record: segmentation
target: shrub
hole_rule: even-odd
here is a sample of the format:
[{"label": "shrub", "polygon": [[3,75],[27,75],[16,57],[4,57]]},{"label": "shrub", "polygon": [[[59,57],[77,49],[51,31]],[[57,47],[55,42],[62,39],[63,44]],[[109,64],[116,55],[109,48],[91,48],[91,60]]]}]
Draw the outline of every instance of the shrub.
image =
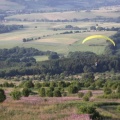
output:
[{"label": "shrub", "polygon": [[117,111],[120,112],[120,105],[118,106],[117,107]]},{"label": "shrub", "polygon": [[83,92],[79,92],[78,95],[79,98],[81,98],[85,95],[84,94]]},{"label": "shrub", "polygon": [[101,117],[98,112],[97,112],[95,107],[92,105],[81,105],[79,106],[78,107],[78,113],[81,114],[90,114],[93,120],[97,120],[101,119]]},{"label": "shrub", "polygon": [[36,82],[34,86],[37,90],[38,89],[42,86],[41,85],[38,81],[37,84]]},{"label": "shrub", "polygon": [[0,102],[3,102],[6,98],[6,96],[3,89],[0,89]]},{"label": "shrub", "polygon": [[26,97],[28,97],[30,93],[30,90],[28,88],[24,88],[22,91],[22,95]]},{"label": "shrub", "polygon": [[21,97],[21,92],[17,90],[15,90],[10,93],[10,94],[14,100],[19,100]]},{"label": "shrub", "polygon": [[53,97],[53,91],[51,89],[47,89],[46,92],[46,96],[49,97]]},{"label": "shrub", "polygon": [[58,81],[58,87],[62,87],[60,88],[66,87],[66,83],[64,81],[60,81],[59,83]]},{"label": "shrub", "polygon": [[33,82],[30,80],[31,81],[27,81],[24,83],[24,87],[27,88],[33,88],[34,86]]},{"label": "shrub", "polygon": [[50,90],[54,91],[54,87],[49,87]]},{"label": "shrub", "polygon": [[109,88],[104,87],[106,88],[104,88],[104,92],[107,96],[107,94],[111,94],[112,92],[113,91]]},{"label": "shrub", "polygon": [[38,92],[40,93],[38,94],[42,97],[45,97],[45,88],[40,88]]},{"label": "shrub", "polygon": [[63,97],[67,96],[67,92],[63,92],[62,95]]},{"label": "shrub", "polygon": [[92,97],[92,93],[93,92],[89,91],[85,94],[89,97]]},{"label": "shrub", "polygon": [[50,81],[50,87],[56,87],[56,85],[57,87],[56,82],[52,81],[51,83]]},{"label": "shrub", "polygon": [[60,90],[54,90],[53,95],[55,97],[61,97],[62,96]]},{"label": "shrub", "polygon": [[89,96],[85,95],[83,97],[84,102],[85,101],[89,101]]},{"label": "shrub", "polygon": [[77,93],[78,92],[78,88],[76,86],[72,85],[71,84],[68,88],[68,92],[71,93]]},{"label": "shrub", "polygon": [[117,86],[116,93],[120,94],[120,86]]},{"label": "shrub", "polygon": [[93,114],[95,111],[95,107],[91,105],[82,105],[78,106],[78,113],[81,114]]}]

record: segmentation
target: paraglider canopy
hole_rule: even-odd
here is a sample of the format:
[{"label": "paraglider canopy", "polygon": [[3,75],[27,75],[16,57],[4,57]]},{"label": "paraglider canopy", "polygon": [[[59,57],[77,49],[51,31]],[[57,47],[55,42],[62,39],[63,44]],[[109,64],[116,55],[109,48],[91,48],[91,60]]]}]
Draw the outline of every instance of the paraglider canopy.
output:
[{"label": "paraglider canopy", "polygon": [[97,38],[102,38],[106,40],[109,40],[115,47],[115,42],[110,38],[106,36],[102,35],[91,35],[93,36],[89,36],[82,41],[82,43],[83,45],[86,41]]}]

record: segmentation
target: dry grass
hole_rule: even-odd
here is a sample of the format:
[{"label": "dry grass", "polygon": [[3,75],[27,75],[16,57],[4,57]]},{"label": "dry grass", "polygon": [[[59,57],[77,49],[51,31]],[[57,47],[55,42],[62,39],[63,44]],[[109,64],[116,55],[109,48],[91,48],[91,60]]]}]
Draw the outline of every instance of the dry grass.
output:
[{"label": "dry grass", "polygon": [[[25,120],[67,120],[66,118],[72,114],[74,113],[74,114],[76,113],[76,109],[73,107],[68,107],[64,108],[60,107],[58,99],[62,99],[61,98],[48,98],[48,101],[44,101],[44,98],[33,97],[23,98],[22,99],[18,101],[13,101],[9,96],[6,101],[0,105],[0,120],[2,117],[2,120],[20,120],[24,119]],[[36,101],[34,102],[32,101],[37,99],[39,99],[39,101]],[[26,101],[22,100],[25,99],[26,99]],[[50,99],[53,99],[53,102],[52,100]],[[56,102],[54,102],[55,99]],[[70,118],[69,120],[71,120]]]}]

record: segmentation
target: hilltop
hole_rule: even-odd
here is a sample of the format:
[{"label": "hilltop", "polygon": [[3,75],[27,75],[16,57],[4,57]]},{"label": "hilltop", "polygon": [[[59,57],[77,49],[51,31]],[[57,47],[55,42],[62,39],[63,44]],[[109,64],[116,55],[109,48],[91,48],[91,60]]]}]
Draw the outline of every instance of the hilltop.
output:
[{"label": "hilltop", "polygon": [[78,9],[80,10],[87,9],[85,10],[100,8],[98,7],[109,6],[120,5],[120,1],[118,0],[99,0],[101,1],[97,0],[73,0],[75,1],[71,0],[58,0],[60,1],[54,0],[18,0],[20,1],[16,0],[3,0],[0,2],[0,6],[1,10],[47,10],[45,9],[52,10],[74,10]]}]

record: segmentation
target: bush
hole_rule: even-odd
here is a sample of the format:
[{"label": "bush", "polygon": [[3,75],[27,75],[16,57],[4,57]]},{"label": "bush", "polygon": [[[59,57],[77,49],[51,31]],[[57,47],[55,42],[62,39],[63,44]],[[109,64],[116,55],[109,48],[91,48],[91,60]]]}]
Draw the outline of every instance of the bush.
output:
[{"label": "bush", "polygon": [[21,97],[21,92],[17,90],[15,90],[10,93],[10,94],[14,100],[19,100]]},{"label": "bush", "polygon": [[101,96],[99,96],[99,98],[103,98],[114,99],[119,99],[120,98],[120,94],[116,93],[111,93],[113,94],[107,94],[109,95],[105,94]]},{"label": "bush", "polygon": [[38,89],[42,86],[41,85],[38,81],[37,84],[36,82],[34,86],[37,90]]},{"label": "bush", "polygon": [[71,93],[78,93],[78,88],[76,86],[72,85],[71,84],[68,88],[68,92]]},{"label": "bush", "polygon": [[56,97],[61,97],[62,96],[60,90],[56,90],[53,92],[53,96]]},{"label": "bush", "polygon": [[38,92],[40,93],[38,94],[42,97],[45,97],[45,88],[40,88]]},{"label": "bush", "polygon": [[56,82],[52,81],[51,83],[50,81],[50,87],[56,87],[56,85],[57,87]]},{"label": "bush", "polygon": [[95,107],[92,105],[82,105],[78,106],[78,113],[81,114],[90,114],[93,120],[99,120],[101,117],[98,112],[97,112]]},{"label": "bush", "polygon": [[95,111],[95,107],[91,105],[82,105],[78,106],[78,113],[81,114],[93,114]]},{"label": "bush", "polygon": [[116,93],[120,94],[120,86],[117,86]]},{"label": "bush", "polygon": [[30,90],[28,88],[24,88],[22,91],[22,95],[25,97],[28,97],[30,93]]},{"label": "bush", "polygon": [[107,95],[112,93],[112,90],[110,88],[106,88],[105,86],[104,91],[104,93]]},{"label": "bush", "polygon": [[3,89],[0,89],[0,102],[3,102],[6,98],[6,96]]},{"label": "bush", "polygon": [[47,89],[46,92],[46,96],[49,97],[53,97],[53,91],[51,89]]},{"label": "bush", "polygon": [[81,98],[85,95],[84,94],[83,92],[79,92],[78,95],[79,98]]},{"label": "bush", "polygon": [[92,93],[93,92],[89,91],[85,94],[89,97],[92,97]]},{"label": "bush", "polygon": [[24,87],[27,88],[33,88],[34,86],[33,82],[30,80],[31,81],[27,81],[24,83]]},{"label": "bush", "polygon": [[120,105],[118,106],[117,107],[117,111],[120,112]]},{"label": "bush", "polygon": [[62,95],[63,97],[67,96],[67,92],[63,92]]},{"label": "bush", "polygon": [[50,90],[54,91],[54,87],[49,87]]},{"label": "bush", "polygon": [[85,95],[83,97],[84,102],[85,101],[89,101],[89,96]]}]

